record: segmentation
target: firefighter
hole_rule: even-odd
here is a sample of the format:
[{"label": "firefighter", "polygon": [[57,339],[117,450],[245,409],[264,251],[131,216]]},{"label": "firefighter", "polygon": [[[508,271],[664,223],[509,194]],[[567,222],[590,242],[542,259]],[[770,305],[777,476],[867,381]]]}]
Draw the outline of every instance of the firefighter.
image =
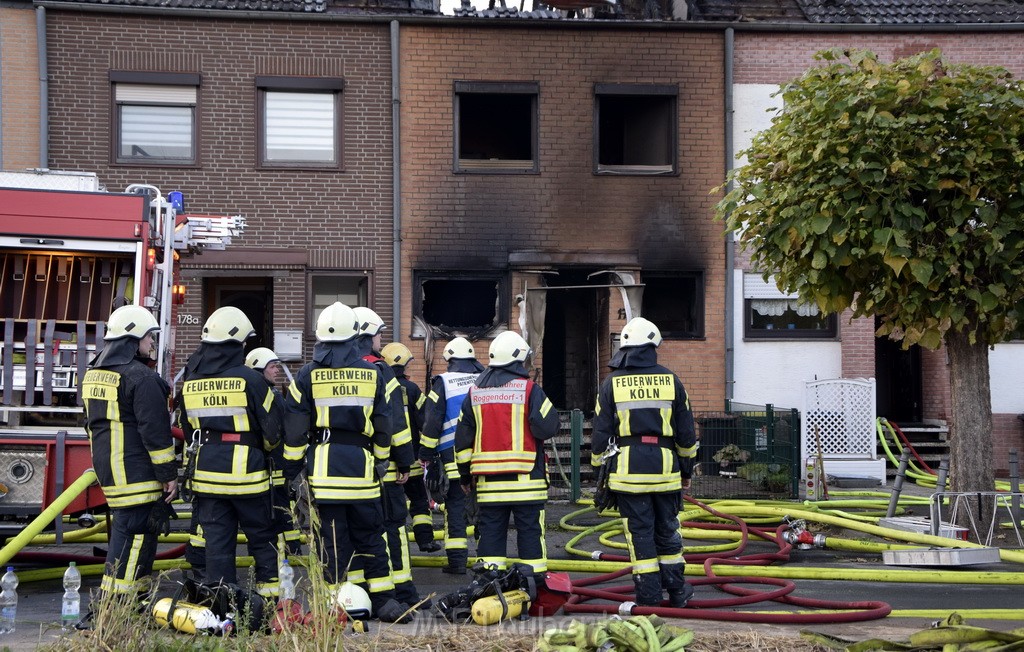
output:
[{"label": "firefighter", "polygon": [[295,479],[304,459],[310,491],[319,513],[317,539],[326,580],[334,593],[340,587],[351,556],[356,553],[362,559],[364,576],[375,617],[387,622],[408,622],[411,618],[405,605],[397,601],[390,572],[385,541],[381,482],[388,470],[393,427],[391,407],[387,399],[386,382],[377,367],[363,359],[356,340],[360,330],[354,310],[338,301],[321,311],[317,321],[313,360],[297,373],[286,395],[285,457],[287,481]]},{"label": "firefighter", "polygon": [[103,350],[97,355],[83,379],[82,390],[85,412],[85,425],[89,435],[94,469],[111,511],[112,524],[101,589],[104,594],[126,594],[145,588],[143,580],[151,574],[157,543],[157,530],[169,514],[170,504],[177,492],[177,469],[168,408],[169,386],[148,364],[152,357],[159,325],[149,310],[139,306],[128,305],[117,309],[109,317]]},{"label": "firefighter", "polygon": [[478,507],[477,528],[478,533],[477,554],[482,562],[504,569],[508,566],[507,543],[510,517],[514,517],[517,536],[518,561],[531,567],[539,581],[547,571],[544,519],[548,485],[543,443],[557,433],[559,426],[558,413],[539,385],[529,379],[525,363],[531,351],[524,339],[514,331],[505,331],[497,336],[489,347],[489,367],[478,377],[465,398],[455,437],[455,450],[463,493],[475,490]]},{"label": "firefighter", "polygon": [[446,343],[442,355],[447,364],[447,371],[435,377],[424,408],[424,424],[420,442],[420,458],[428,467],[427,472],[433,485],[431,492],[437,502],[444,502],[444,545],[448,561],[441,571],[451,574],[466,574],[468,550],[465,502],[466,496],[459,484],[459,473],[455,459],[455,433],[465,396],[484,367],[477,361],[473,345],[466,338],[458,337]]},{"label": "firefighter", "polygon": [[283,406],[274,399],[274,391],[262,374],[245,365],[244,342],[256,332],[247,316],[236,307],[222,307],[213,312],[203,326],[200,346],[186,364],[180,402],[179,423],[191,444],[196,447],[187,476],[195,497],[193,505],[195,517],[205,542],[205,579],[208,584],[237,584],[236,559],[236,539],[239,525],[247,537],[249,551],[254,560],[256,590],[262,597],[273,598],[278,595],[276,536],[270,498],[270,477],[267,454],[280,440],[283,421]]},{"label": "firefighter", "polygon": [[[283,445],[274,447],[269,454],[271,465],[271,495],[279,558],[301,554],[301,532],[294,522],[292,514],[293,508],[289,489],[284,477]],[[274,392],[274,400],[280,404],[283,415],[283,397],[276,386],[282,381],[283,366],[276,353],[269,348],[259,347],[249,352],[244,360],[246,365],[262,373]]]},{"label": "firefighter", "polygon": [[364,360],[375,365],[385,380],[387,397],[392,410],[392,430],[389,465],[383,480],[384,522],[396,599],[411,607],[419,603],[420,599],[412,580],[411,566],[406,529],[408,510],[404,488],[410,476],[411,466],[414,462],[411,427],[403,399],[404,393],[391,367],[380,355],[382,334],[386,326],[378,314],[369,308],[360,306],[353,309],[360,325],[357,346]]},{"label": "firefighter", "polygon": [[678,518],[682,491],[689,486],[697,451],[693,416],[683,384],[671,371],[657,363],[657,348],[663,340],[659,328],[647,319],[638,317],[629,321],[622,330],[620,348],[609,363],[612,371],[599,390],[593,427],[592,464],[600,467],[603,453],[613,444],[621,450],[603,462],[610,465],[608,487],[616,499],[623,522],[632,565],[637,605],[659,606],[665,589],[671,607],[683,608],[694,591],[684,580],[682,549]]},{"label": "firefighter", "polygon": [[[381,355],[391,367],[403,392],[402,396],[410,429],[414,455],[414,459],[418,459],[419,455],[421,433],[423,426],[423,409],[427,399],[418,386],[406,374],[406,367],[413,358],[411,351],[401,342],[392,342],[381,349]],[[430,553],[439,551],[443,546],[434,540],[433,523],[427,494],[423,481],[423,467],[415,462],[410,469],[410,479],[402,486],[409,503],[408,510],[412,518],[414,538],[420,551]]]}]

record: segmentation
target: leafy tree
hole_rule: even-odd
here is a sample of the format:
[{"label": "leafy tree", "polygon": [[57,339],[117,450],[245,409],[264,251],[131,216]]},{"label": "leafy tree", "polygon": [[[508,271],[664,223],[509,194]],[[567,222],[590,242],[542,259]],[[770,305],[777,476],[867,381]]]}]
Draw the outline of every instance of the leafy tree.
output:
[{"label": "leafy tree", "polygon": [[878,316],[881,325],[876,334],[933,349],[945,344],[950,363],[952,405],[950,482],[953,491],[992,491],[994,481],[988,347],[1018,334],[1024,325],[1024,193],[1024,87],[1004,69],[945,63],[937,50],[885,64],[869,51],[828,50],[815,55],[820,64],[779,90],[785,105],[768,129],[757,135],[745,153],[749,162],[731,173],[732,188],[718,204],[716,213],[734,230],[759,270],[774,274],[780,288],[835,314],[851,306],[854,316]]}]

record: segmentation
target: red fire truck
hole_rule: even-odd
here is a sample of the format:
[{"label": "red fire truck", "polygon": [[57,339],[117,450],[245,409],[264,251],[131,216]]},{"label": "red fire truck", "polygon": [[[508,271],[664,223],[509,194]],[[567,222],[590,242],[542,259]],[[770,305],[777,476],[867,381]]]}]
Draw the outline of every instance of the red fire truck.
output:
[{"label": "red fire truck", "polygon": [[[242,217],[183,215],[179,192],[164,197],[156,187],[142,184],[131,185],[122,193],[102,192],[94,174],[42,172],[4,173],[0,173],[0,490],[0,520],[12,525],[37,514],[91,465],[89,441],[82,425],[82,401],[78,382],[99,345],[102,349],[105,320],[113,309],[129,303],[150,308],[161,325],[156,365],[158,372],[167,377],[173,367],[171,314],[176,295],[175,260],[208,249],[222,249],[245,227]],[[70,505],[66,513],[85,513],[104,504],[103,494],[95,485]]]}]

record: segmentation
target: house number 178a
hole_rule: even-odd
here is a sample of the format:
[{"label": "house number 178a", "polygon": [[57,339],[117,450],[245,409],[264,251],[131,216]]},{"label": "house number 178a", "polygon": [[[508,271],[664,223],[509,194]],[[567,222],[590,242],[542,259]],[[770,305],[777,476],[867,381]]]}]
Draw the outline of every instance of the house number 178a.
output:
[{"label": "house number 178a", "polygon": [[187,314],[178,314],[177,321],[178,325],[198,325],[200,322],[199,318],[193,315]]}]

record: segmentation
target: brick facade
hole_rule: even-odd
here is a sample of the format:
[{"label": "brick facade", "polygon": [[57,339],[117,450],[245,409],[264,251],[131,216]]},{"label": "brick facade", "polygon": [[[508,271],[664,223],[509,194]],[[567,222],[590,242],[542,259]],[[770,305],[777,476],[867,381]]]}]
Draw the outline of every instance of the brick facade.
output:
[{"label": "brick facade", "polygon": [[36,14],[30,3],[22,7],[2,6],[0,10],[0,93],[2,104],[0,111],[0,167],[5,170],[19,171],[40,166],[40,91],[38,57],[36,38]]},{"label": "brick facade", "polygon": [[[568,24],[542,29],[505,25],[500,28],[448,24],[440,26],[403,25],[401,42],[403,162],[402,167],[403,297],[411,294],[414,269],[490,269],[516,271],[509,261],[511,253],[531,250],[539,260],[601,251],[636,258],[641,280],[646,269],[698,269],[704,272],[705,338],[701,340],[666,340],[659,352],[661,361],[682,376],[696,410],[720,409],[724,396],[724,242],[721,224],[711,221],[716,198],[708,192],[720,183],[724,150],[722,34],[704,32],[597,29]],[[453,90],[455,81],[526,81],[539,83],[539,174],[453,174]],[[678,129],[680,174],[676,176],[602,176],[593,174],[594,85],[598,83],[678,84]],[[616,292],[607,313],[598,316],[597,334],[621,331]],[[487,341],[478,342],[478,355],[484,360]],[[606,342],[598,341],[599,351],[610,351]],[[401,332],[408,333],[413,326],[406,321]],[[536,359],[543,375],[543,353]],[[529,276],[524,268],[513,280]],[[510,294],[522,292],[515,281]],[[438,357],[433,368],[443,368]]]},{"label": "brick facade", "polygon": [[[209,252],[182,265],[188,298],[178,313],[199,323],[179,323],[175,346],[179,355],[194,349],[206,311],[203,279],[222,278],[226,270],[239,270],[239,277],[273,277],[272,318],[274,330],[309,329],[306,317],[307,271],[314,269],[368,272],[372,278],[370,304],[389,322],[392,310],[392,151],[389,36],[387,23],[341,23],[159,17],[52,11],[48,12],[50,75],[50,164],[51,168],[95,171],[109,190],[121,190],[129,183],[142,182],[185,193],[188,213],[240,214],[248,218],[246,232],[232,244],[246,253],[245,265],[218,262],[233,259],[228,252]],[[111,87],[108,70],[200,73],[202,79],[199,94],[199,165],[192,167],[150,167],[111,164]],[[344,163],[342,170],[300,170],[256,168],[256,75],[344,78],[342,130]],[[280,265],[280,250],[301,254],[308,261],[301,267]],[[306,358],[312,348],[311,330],[306,330]],[[168,35],[180,35],[181,41],[169,40]]]}]

